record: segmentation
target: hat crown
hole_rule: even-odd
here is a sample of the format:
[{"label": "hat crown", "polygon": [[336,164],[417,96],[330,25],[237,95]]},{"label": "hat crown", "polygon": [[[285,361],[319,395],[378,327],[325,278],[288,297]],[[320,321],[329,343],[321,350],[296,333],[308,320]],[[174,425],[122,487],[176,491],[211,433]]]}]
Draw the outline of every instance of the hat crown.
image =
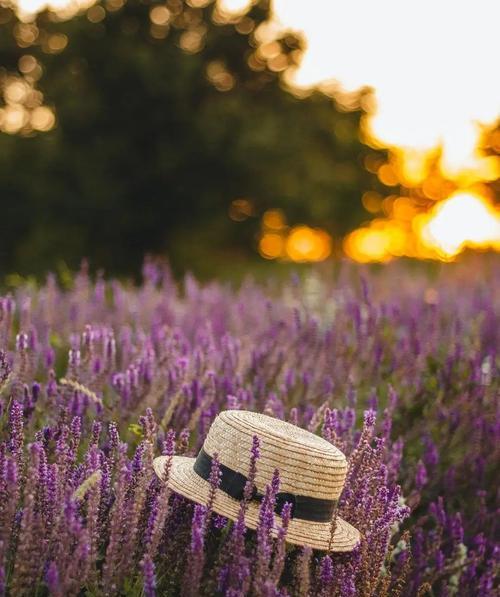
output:
[{"label": "hat crown", "polygon": [[343,453],[323,438],[284,421],[261,414],[248,411],[228,410],[220,413],[213,422],[204,443],[204,451],[212,457],[217,452],[220,463],[245,476],[248,476],[253,438],[257,436],[260,442],[260,455],[257,462],[256,487],[261,492],[271,481],[276,468],[280,472],[280,491],[323,499],[337,499],[342,491],[347,470],[347,462]]}]

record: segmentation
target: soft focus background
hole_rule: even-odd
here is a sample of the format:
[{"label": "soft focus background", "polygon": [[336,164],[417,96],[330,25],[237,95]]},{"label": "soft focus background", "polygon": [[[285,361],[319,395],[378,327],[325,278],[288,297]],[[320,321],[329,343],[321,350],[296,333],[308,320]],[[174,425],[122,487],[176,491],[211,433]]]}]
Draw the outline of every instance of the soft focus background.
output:
[{"label": "soft focus background", "polygon": [[342,257],[361,262],[384,262],[403,257],[440,261],[454,260],[471,251],[500,250],[500,220],[498,203],[500,86],[496,29],[500,16],[497,0],[477,0],[473,3],[396,1],[276,0],[272,3],[227,0],[215,4],[206,0],[103,0],[20,0],[18,4],[0,0],[0,276],[11,286],[24,275],[76,268],[82,257],[89,257],[91,267],[122,275],[137,273],[145,253],[167,255],[177,273],[189,268],[201,277],[262,268],[267,264],[307,263]]}]

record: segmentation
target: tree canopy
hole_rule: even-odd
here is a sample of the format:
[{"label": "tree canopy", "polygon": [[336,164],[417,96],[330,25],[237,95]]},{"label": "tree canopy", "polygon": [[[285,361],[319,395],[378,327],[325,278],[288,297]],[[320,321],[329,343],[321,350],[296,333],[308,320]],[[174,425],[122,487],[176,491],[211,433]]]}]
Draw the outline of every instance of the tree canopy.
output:
[{"label": "tree canopy", "polygon": [[[41,13],[33,23],[22,23],[12,8],[3,6],[0,15],[0,84],[4,90],[12,74],[30,82],[29,59],[40,71],[31,86],[43,94],[43,103],[55,109],[56,125],[46,133],[22,129],[13,134],[0,133],[0,271],[40,272],[53,267],[61,257],[72,267],[85,255],[94,264],[120,274],[137,270],[145,252],[166,253],[176,267],[221,255],[252,257],[260,216],[267,208],[283,208],[290,222],[302,222],[323,227],[336,236],[347,231],[363,219],[360,194],[380,183],[362,167],[367,150],[357,138],[361,111],[344,112],[336,109],[331,99],[317,91],[300,99],[285,89],[279,72],[300,58],[300,39],[287,34],[274,43],[271,62],[259,49],[254,32],[269,18],[269,6],[261,2],[239,19],[222,20],[213,5],[173,0],[163,4],[140,0],[109,0],[63,22],[49,12]],[[248,199],[254,215],[236,223],[228,217],[228,207],[237,198]]]}]

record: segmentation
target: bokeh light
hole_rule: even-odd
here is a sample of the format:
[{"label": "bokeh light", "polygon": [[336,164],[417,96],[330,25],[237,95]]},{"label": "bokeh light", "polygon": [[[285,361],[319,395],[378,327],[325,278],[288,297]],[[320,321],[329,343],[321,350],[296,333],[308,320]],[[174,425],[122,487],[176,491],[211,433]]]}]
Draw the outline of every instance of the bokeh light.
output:
[{"label": "bokeh light", "polygon": [[330,256],[332,248],[332,243],[331,238],[328,233],[320,229],[316,229],[303,225],[292,228],[286,239],[286,253],[288,258],[295,262],[319,262],[324,260]]},{"label": "bokeh light", "polygon": [[314,228],[304,225],[288,226],[284,212],[280,209],[272,209],[264,212],[261,221],[261,232],[258,245],[259,252],[265,259],[277,259],[299,263],[311,263],[325,261],[332,253],[332,238],[326,231],[320,228]]},{"label": "bokeh light", "polygon": [[50,107],[43,104],[43,94],[35,88],[36,81],[40,78],[42,69],[39,63],[33,56],[26,54],[19,59],[18,64],[20,75],[7,75],[0,71],[0,100],[3,100],[3,107],[0,103],[0,132],[15,135],[15,134],[28,135],[35,131],[46,132],[52,129],[55,125],[56,120],[54,110]]},{"label": "bokeh light", "polygon": [[153,24],[160,26],[164,26],[168,24],[170,20],[171,14],[169,10],[166,6],[161,5],[157,5],[152,7],[150,11],[150,19]]},{"label": "bokeh light", "polygon": [[207,78],[214,86],[218,91],[225,92],[229,91],[233,88],[235,81],[233,76],[227,69],[225,65],[222,61],[211,61],[206,68],[206,74]]},{"label": "bokeh light", "polygon": [[244,221],[250,217],[254,215],[254,206],[251,200],[243,198],[239,198],[232,201],[230,205],[228,210],[229,216],[233,221],[240,222]]},{"label": "bokeh light", "polygon": [[276,259],[284,256],[284,252],[285,242],[284,238],[279,233],[265,232],[262,236],[259,242],[259,252],[264,258],[269,259]]},{"label": "bokeh light", "polygon": [[278,230],[283,229],[286,225],[286,221],[284,213],[281,209],[272,209],[265,212],[262,218],[262,223],[265,228],[274,229]]}]

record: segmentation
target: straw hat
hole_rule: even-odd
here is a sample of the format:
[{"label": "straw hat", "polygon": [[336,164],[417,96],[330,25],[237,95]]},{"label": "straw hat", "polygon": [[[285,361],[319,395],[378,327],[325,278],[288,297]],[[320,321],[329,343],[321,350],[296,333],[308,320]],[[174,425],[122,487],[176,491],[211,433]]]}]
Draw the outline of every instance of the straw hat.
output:
[{"label": "straw hat", "polygon": [[[228,410],[220,413],[213,423],[197,458],[173,456],[168,483],[172,490],[197,503],[207,504],[210,486],[208,481],[213,456],[217,453],[222,473],[222,479],[214,500],[214,511],[234,521],[238,516],[242,494],[249,470],[253,437],[257,436],[260,441],[260,456],[257,461],[257,471],[255,479],[255,491],[261,495],[265,492],[265,488],[271,481],[275,469],[279,469],[280,485],[277,503],[292,502],[292,514],[287,533],[287,542],[298,545],[307,545],[316,549],[344,552],[352,550],[359,542],[360,534],[354,527],[340,517],[336,517],[334,537],[331,543],[332,518],[345,481],[347,463],[344,454],[327,441],[294,425],[265,415],[247,411]],[[257,495],[248,505],[245,515],[245,525],[254,530],[258,524],[260,502]],[[167,456],[156,457],[153,464],[156,474],[162,478]],[[280,527],[281,519],[278,512],[275,516],[275,528]]]}]

